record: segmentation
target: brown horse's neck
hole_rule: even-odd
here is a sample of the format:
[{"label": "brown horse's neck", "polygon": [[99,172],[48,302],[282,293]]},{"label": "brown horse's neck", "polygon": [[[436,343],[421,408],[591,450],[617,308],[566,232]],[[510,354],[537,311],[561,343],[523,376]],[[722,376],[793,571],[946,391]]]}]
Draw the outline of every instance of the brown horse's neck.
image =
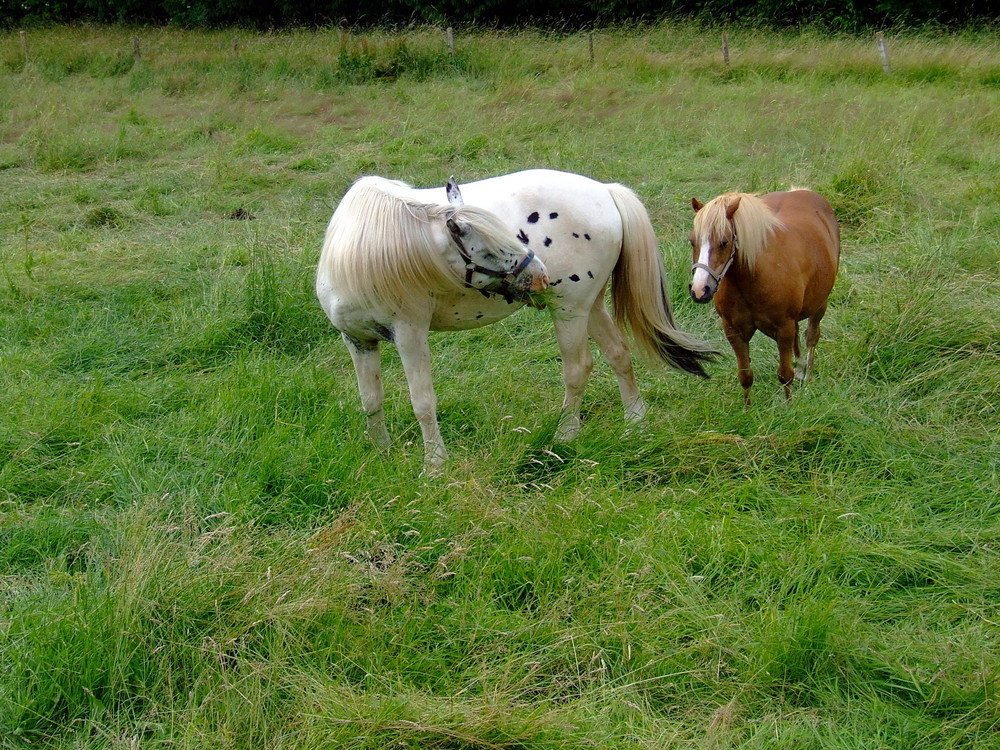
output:
[{"label": "brown horse's neck", "polygon": [[742,259],[737,256],[720,284],[720,286],[728,281],[737,287],[742,287],[753,283],[755,276],[755,272],[746,266]]}]

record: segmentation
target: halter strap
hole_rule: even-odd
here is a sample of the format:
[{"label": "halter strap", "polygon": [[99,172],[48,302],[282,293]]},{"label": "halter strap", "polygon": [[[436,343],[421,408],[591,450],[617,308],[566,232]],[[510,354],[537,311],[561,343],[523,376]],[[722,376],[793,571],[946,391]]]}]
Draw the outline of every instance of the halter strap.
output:
[{"label": "halter strap", "polygon": [[502,277],[508,283],[512,283],[517,275],[523,272],[535,257],[534,250],[528,249],[527,255],[507,274]]},{"label": "halter strap", "polygon": [[[460,255],[466,264],[465,285],[469,288],[475,288],[471,283],[473,273],[479,273],[492,278],[500,279],[501,283],[499,293],[509,300],[512,295],[511,287],[520,273],[524,271],[535,257],[535,252],[529,248],[526,256],[509,272],[485,267],[473,262],[471,255],[459,237],[451,235]],[[489,296],[490,292],[480,289],[478,290],[485,296]]]}]

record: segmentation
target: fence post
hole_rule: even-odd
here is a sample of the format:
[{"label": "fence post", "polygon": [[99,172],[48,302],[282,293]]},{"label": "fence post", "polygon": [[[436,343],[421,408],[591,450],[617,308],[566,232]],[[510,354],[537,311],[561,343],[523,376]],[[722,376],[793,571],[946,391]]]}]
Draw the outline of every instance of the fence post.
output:
[{"label": "fence post", "polygon": [[24,67],[26,68],[28,64],[28,49],[27,44],[26,31],[20,29],[19,35]]},{"label": "fence post", "polygon": [[141,61],[140,42],[138,37],[132,37],[132,46],[134,61],[137,65]]},{"label": "fence post", "polygon": [[722,34],[722,48],[723,60],[726,67],[730,67],[729,41],[727,32],[723,31]]},{"label": "fence post", "polygon": [[881,59],[883,70],[886,75],[890,75],[891,71],[888,52],[887,45],[883,32],[878,32],[876,35],[876,40]]},{"label": "fence post", "polygon": [[448,52],[450,57],[454,57],[454,40],[453,29],[450,25],[446,30],[446,37]]},{"label": "fence post", "polygon": [[594,38],[592,31],[588,33],[589,53],[590,64],[594,65],[595,61]]}]

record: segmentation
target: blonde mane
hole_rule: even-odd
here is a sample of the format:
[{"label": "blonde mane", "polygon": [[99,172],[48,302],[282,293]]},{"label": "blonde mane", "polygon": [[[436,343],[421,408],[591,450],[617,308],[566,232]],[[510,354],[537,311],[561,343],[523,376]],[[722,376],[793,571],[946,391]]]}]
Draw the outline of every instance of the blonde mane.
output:
[{"label": "blonde mane", "polygon": [[339,292],[367,305],[388,304],[401,310],[427,299],[428,292],[444,292],[462,289],[463,282],[447,262],[447,252],[459,250],[450,247],[442,253],[442,242],[451,245],[444,222],[448,218],[471,223],[486,240],[502,247],[516,242],[512,232],[493,214],[475,207],[425,203],[408,196],[409,186],[401,182],[373,176],[359,178],[347,192],[335,211],[327,229],[319,265]]},{"label": "blonde mane", "polygon": [[696,213],[693,228],[695,235],[699,237],[712,237],[713,245],[718,238],[728,235],[729,231],[727,215],[727,208],[737,197],[741,200],[733,217],[733,221],[738,239],[738,261],[749,270],[753,269],[758,256],[775,232],[784,229],[785,225],[774,214],[771,209],[754,194],[731,192],[719,196],[706,204]]}]

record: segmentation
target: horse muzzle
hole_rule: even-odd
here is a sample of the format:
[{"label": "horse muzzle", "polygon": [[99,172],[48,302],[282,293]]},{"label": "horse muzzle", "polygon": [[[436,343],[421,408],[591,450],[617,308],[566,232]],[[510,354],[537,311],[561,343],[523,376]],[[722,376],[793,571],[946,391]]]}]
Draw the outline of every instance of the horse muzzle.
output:
[{"label": "horse muzzle", "polygon": [[549,284],[549,277],[543,265],[539,273],[533,274],[528,278],[528,291],[533,292],[541,292],[548,288]]},{"label": "horse muzzle", "polygon": [[689,291],[693,300],[700,304],[710,302],[716,293],[724,275],[728,271],[734,256],[733,255],[720,272],[716,272],[708,265],[698,262],[694,263],[692,267],[692,279],[689,285]]},{"label": "horse muzzle", "polygon": [[712,301],[717,290],[716,285],[703,284],[697,286],[693,283],[689,285],[689,290],[692,300],[700,305]]},{"label": "horse muzzle", "polygon": [[534,294],[542,292],[548,288],[549,284],[549,276],[544,266],[539,262],[537,270],[533,268],[524,270],[513,284],[507,286],[513,291],[515,298],[524,299],[529,298]]},{"label": "horse muzzle", "polygon": [[525,259],[515,270],[503,279],[504,284],[510,288],[524,292],[541,292],[549,286],[549,278],[546,267],[533,251],[529,252]]},{"label": "horse muzzle", "polygon": [[509,273],[496,276],[496,281],[480,291],[501,295],[509,301],[516,300],[525,300],[533,294],[544,291],[549,285],[549,277],[546,267],[532,252],[521,265]]}]

